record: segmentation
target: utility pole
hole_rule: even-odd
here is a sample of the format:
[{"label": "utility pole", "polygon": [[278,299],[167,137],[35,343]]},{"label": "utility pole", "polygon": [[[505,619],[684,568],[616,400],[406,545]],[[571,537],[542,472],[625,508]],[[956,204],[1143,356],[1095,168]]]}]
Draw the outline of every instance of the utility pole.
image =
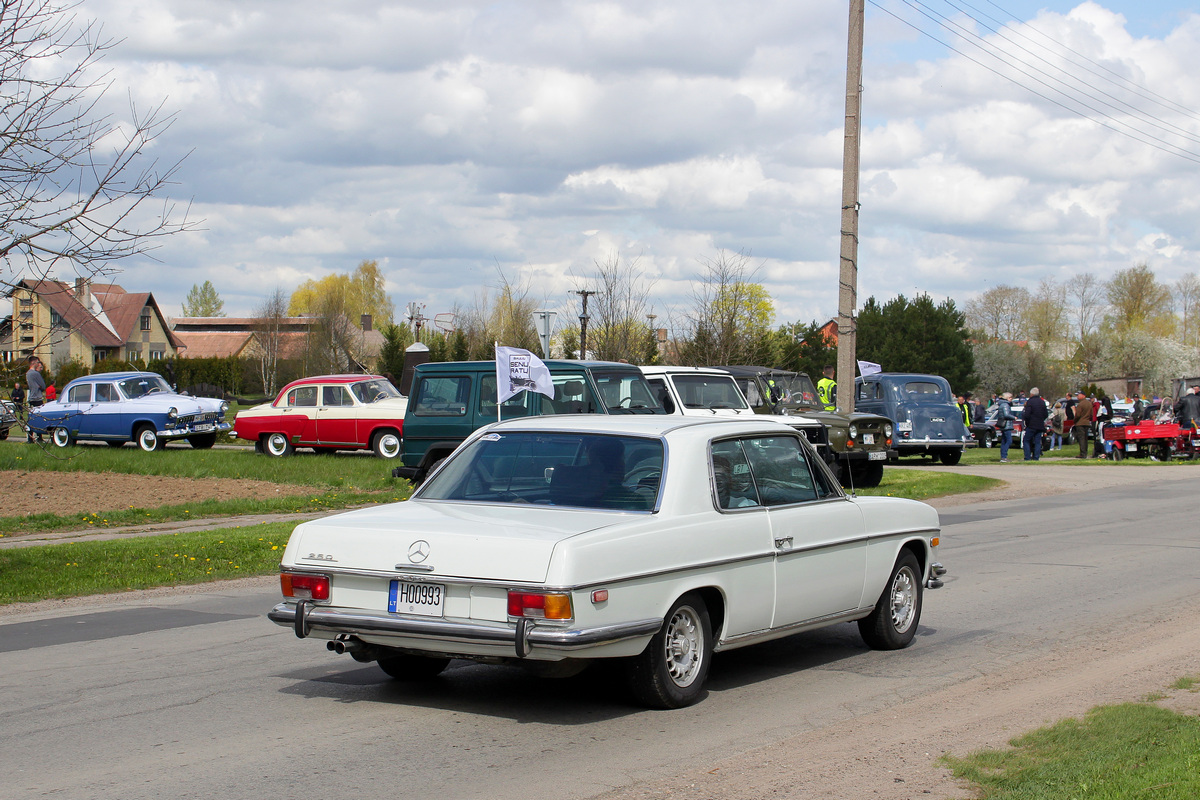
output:
[{"label": "utility pole", "polygon": [[587,313],[587,303],[590,296],[596,294],[597,290],[578,290],[574,292],[582,297],[582,310],[579,317],[580,325],[580,360],[587,360],[586,336],[589,317]]},{"label": "utility pole", "polygon": [[839,284],[837,384],[837,408],[844,414],[854,411],[854,385],[857,364],[856,353],[857,268],[859,215],[859,181],[862,61],[864,32],[865,0],[850,0],[844,145]]}]

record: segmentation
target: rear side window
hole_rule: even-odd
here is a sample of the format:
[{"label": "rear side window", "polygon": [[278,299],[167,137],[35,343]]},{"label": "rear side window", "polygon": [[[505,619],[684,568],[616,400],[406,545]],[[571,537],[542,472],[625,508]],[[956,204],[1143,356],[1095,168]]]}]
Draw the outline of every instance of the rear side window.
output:
[{"label": "rear side window", "polygon": [[[486,419],[497,420],[497,390],[496,379],[494,375],[483,375],[480,380],[479,414]],[[502,405],[502,418],[507,419],[532,415],[532,404],[534,392],[527,390],[518,393],[507,400]]]},{"label": "rear side window", "polygon": [[471,381],[470,376],[423,377],[416,391],[416,397],[409,411],[416,416],[439,417],[455,417],[466,416],[470,397]]},{"label": "rear side window", "polygon": [[74,403],[91,401],[92,388],[92,384],[81,384],[71,388],[68,394],[67,400]]}]

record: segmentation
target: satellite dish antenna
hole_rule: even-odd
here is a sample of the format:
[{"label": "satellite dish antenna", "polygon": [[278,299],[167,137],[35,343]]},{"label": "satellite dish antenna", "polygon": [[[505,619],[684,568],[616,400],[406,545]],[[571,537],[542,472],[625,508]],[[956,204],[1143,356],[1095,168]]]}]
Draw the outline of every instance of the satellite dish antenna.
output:
[{"label": "satellite dish antenna", "polygon": [[435,314],[433,322],[435,327],[439,330],[448,333],[453,333],[455,329],[456,316],[454,312],[444,312]]}]

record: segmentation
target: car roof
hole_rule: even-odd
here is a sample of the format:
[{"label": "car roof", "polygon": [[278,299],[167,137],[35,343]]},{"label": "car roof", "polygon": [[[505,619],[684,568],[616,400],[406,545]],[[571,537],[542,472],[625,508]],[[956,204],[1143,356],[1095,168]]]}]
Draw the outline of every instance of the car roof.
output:
[{"label": "car roof", "polygon": [[597,414],[572,414],[523,417],[492,424],[486,429],[494,431],[562,432],[646,436],[664,436],[679,431],[692,430],[701,435],[741,435],[757,433],[797,433],[794,428],[781,422],[747,417],[689,417],[673,415],[650,415],[616,416]]},{"label": "car roof", "polygon": [[363,380],[380,379],[384,379],[384,376],[371,374],[332,374],[307,377],[295,380],[288,384],[288,386],[312,383],[348,383],[357,382]]},{"label": "car roof", "polygon": [[[640,367],[624,362],[617,362],[585,360],[546,359],[542,361],[549,369],[586,369],[595,368],[624,370],[641,373]],[[437,371],[495,371],[495,361],[481,361],[472,361],[427,362],[416,366],[421,372]]]},{"label": "car roof", "polygon": [[99,381],[121,380],[134,377],[149,376],[162,377],[157,373],[146,371],[123,371],[121,372],[95,373],[73,379],[70,383]]},{"label": "car roof", "polygon": [[724,365],[720,366],[713,366],[710,368],[721,370],[740,377],[748,376],[771,375],[775,375],[794,376],[800,374],[806,374],[783,369],[759,366],[747,365]]},{"label": "car roof", "polygon": [[874,373],[868,376],[860,376],[860,379],[867,378],[891,378],[903,380],[924,380],[935,379],[939,381],[946,381],[944,377],[936,374],[897,372],[884,372],[882,373]]},{"label": "car roof", "polygon": [[646,376],[657,375],[675,374],[684,375],[688,374],[703,375],[707,375],[717,377],[732,377],[731,373],[723,369],[710,367],[668,366],[645,366],[640,369]]}]

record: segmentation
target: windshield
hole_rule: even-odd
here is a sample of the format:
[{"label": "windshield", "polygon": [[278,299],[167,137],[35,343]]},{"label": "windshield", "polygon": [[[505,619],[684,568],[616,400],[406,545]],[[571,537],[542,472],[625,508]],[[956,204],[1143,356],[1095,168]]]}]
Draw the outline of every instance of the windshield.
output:
[{"label": "windshield", "polygon": [[594,434],[505,432],[486,434],[460,450],[414,495],[420,499],[516,504],[532,504],[630,511],[651,511],[656,504],[664,459],[663,442],[658,439]]},{"label": "windshield", "polygon": [[156,374],[146,374],[125,379],[117,383],[121,391],[127,399],[135,399],[151,393],[162,392],[172,392],[171,388],[162,377]]},{"label": "windshield", "polygon": [[693,409],[749,409],[732,376],[691,375],[675,375],[672,379],[684,406]]},{"label": "windshield", "polygon": [[357,382],[351,385],[351,391],[362,403],[370,403],[387,398],[403,396],[387,379],[379,378]]},{"label": "windshield", "polygon": [[591,372],[608,414],[622,413],[665,414],[665,410],[659,403],[644,376],[639,372],[596,369]]}]

